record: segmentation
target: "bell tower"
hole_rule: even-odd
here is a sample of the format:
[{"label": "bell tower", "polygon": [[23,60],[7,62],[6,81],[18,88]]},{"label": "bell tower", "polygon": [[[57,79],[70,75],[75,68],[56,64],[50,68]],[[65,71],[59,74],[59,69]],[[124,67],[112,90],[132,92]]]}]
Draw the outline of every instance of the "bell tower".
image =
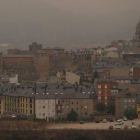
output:
[{"label": "bell tower", "polygon": [[134,42],[134,48],[136,53],[140,53],[140,18],[139,21],[136,27],[135,37]]}]

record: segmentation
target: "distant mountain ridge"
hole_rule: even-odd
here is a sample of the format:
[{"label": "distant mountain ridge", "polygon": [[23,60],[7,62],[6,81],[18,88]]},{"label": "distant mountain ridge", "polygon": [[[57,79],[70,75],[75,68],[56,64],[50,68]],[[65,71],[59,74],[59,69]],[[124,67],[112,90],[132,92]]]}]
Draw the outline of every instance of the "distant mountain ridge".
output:
[{"label": "distant mountain ridge", "polygon": [[127,39],[125,38],[131,39],[133,34],[135,31],[135,27],[138,21],[138,18],[140,11],[139,9],[131,9],[127,11],[121,11],[117,13],[113,13],[109,15],[101,14],[103,15],[98,15],[95,13],[88,15],[76,14],[59,9],[48,4],[37,0],[1,0],[0,9],[0,17],[1,21],[0,24],[0,43],[10,43],[19,45],[28,45],[32,42],[36,41],[43,44],[47,46],[55,46],[63,44],[72,43],[83,43],[87,42],[89,43],[105,41],[108,42],[112,40],[121,39]]}]

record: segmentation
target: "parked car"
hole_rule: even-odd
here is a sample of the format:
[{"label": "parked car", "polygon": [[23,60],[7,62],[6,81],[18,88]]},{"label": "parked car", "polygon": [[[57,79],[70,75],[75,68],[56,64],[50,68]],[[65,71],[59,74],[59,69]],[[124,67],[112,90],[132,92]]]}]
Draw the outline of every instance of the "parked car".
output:
[{"label": "parked car", "polygon": [[16,115],[14,114],[11,115],[12,118],[16,118]]},{"label": "parked car", "polygon": [[116,118],[116,122],[118,120],[120,120],[120,118]]},{"label": "parked car", "polygon": [[98,123],[101,121],[97,120],[94,122]]},{"label": "parked car", "polygon": [[120,125],[116,125],[116,129],[120,129],[121,128]]},{"label": "parked car", "polygon": [[124,129],[128,129],[128,126],[126,125],[125,124]]},{"label": "parked car", "polygon": [[123,123],[123,121],[121,120],[117,120],[115,124],[118,125],[122,125]]},{"label": "parked car", "polygon": [[129,116],[129,120],[133,120],[133,116]]},{"label": "parked car", "polygon": [[103,119],[103,123],[106,123],[108,121],[105,119]]},{"label": "parked car", "polygon": [[80,121],[80,124],[84,124],[83,121]]},{"label": "parked car", "polygon": [[11,118],[11,116],[12,115],[8,114],[7,113],[6,118]]},{"label": "parked car", "polygon": [[127,121],[127,119],[124,115],[122,118],[123,118],[123,121]]},{"label": "parked car", "polygon": [[136,129],[136,125],[133,124],[131,128],[134,129]]},{"label": "parked car", "polygon": [[111,122],[113,122],[113,119],[108,120]]},{"label": "parked car", "polygon": [[113,126],[109,126],[109,129],[113,129]]},{"label": "parked car", "polygon": [[6,118],[6,117],[3,113],[1,116],[2,118]]}]

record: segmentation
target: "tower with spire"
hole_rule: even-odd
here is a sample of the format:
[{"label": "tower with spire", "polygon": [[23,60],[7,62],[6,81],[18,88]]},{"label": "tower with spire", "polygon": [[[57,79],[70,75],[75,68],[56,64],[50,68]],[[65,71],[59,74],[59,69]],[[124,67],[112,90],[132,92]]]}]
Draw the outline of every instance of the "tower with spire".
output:
[{"label": "tower with spire", "polygon": [[140,53],[140,19],[139,17],[139,21],[136,27],[135,37],[134,42],[134,48],[136,53]]}]

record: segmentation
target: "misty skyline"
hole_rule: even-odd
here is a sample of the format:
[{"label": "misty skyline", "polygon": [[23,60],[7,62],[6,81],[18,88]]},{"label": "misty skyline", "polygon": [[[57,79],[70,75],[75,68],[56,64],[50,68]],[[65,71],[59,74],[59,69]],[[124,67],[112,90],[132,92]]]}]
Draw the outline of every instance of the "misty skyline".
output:
[{"label": "misty skyline", "polygon": [[139,20],[140,12],[139,6],[140,2],[137,0],[127,0],[121,1],[107,0],[103,1],[99,0],[90,0],[86,1],[82,0],[70,0],[72,1],[57,0],[12,0],[12,2],[9,0],[1,0],[0,11],[0,16],[1,20],[0,27],[0,43],[7,43],[16,44],[20,46],[22,44],[26,46],[34,42],[38,42],[47,46],[59,46],[67,44],[80,43],[110,42],[114,40],[125,39],[132,39],[135,32],[135,28]]}]

